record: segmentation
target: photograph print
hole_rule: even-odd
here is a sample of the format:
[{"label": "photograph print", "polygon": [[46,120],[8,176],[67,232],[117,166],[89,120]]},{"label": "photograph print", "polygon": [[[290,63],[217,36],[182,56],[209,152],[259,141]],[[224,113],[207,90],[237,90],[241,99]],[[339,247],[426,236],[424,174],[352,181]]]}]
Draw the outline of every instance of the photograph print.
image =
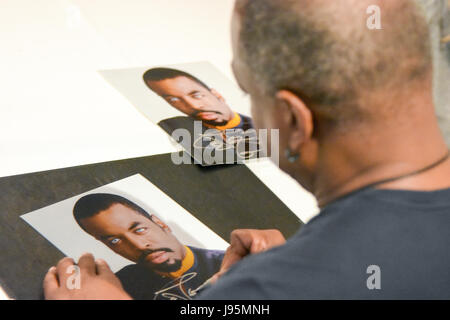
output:
[{"label": "photograph print", "polygon": [[227,163],[236,163],[264,156],[264,151],[258,141],[258,135],[250,115],[249,102],[235,85],[210,64],[206,62],[200,62],[179,65],[110,70],[103,70],[99,73],[115,88],[121,92],[139,111],[151,121],[158,125],[178,143],[182,146],[187,153],[189,160],[183,159],[184,164],[192,158],[194,163],[204,165],[211,165]]},{"label": "photograph print", "polygon": [[85,252],[90,252],[97,258],[105,260],[121,282],[125,290],[135,299],[158,300],[162,299],[175,300],[188,300],[194,298],[203,283],[219,271],[223,256],[228,243],[216,234],[141,175],[137,174],[26,214],[20,216],[52,244],[67,256],[77,259]]}]

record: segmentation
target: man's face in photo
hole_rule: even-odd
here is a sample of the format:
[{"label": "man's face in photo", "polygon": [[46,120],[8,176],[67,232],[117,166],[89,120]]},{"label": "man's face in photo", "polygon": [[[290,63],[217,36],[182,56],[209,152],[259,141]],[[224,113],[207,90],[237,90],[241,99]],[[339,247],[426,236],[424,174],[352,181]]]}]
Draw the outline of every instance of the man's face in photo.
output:
[{"label": "man's face in photo", "polygon": [[148,81],[147,84],[152,90],[164,99],[171,105],[182,112],[196,120],[200,120],[207,124],[214,126],[219,126],[224,125],[233,118],[233,112],[226,103],[223,97],[215,90],[206,88],[196,81],[184,76],[178,76],[178,77],[156,81]]},{"label": "man's face in photo", "polygon": [[155,216],[149,218],[122,204],[113,204],[111,207],[91,217],[83,219],[81,222],[86,231],[118,254],[136,263],[143,264],[156,271],[163,272],[172,272],[179,269],[185,254],[185,248],[170,231],[169,227]]}]

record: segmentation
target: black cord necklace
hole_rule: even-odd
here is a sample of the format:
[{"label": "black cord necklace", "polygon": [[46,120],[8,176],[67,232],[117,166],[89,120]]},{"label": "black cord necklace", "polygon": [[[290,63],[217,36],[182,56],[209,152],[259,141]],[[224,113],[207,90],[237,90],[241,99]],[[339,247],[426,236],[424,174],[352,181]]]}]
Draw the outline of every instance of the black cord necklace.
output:
[{"label": "black cord necklace", "polygon": [[[348,193],[342,195],[331,201],[332,202],[336,201],[343,198],[347,198],[347,197],[360,192],[377,186],[386,183],[402,179],[408,177],[416,175],[424,172],[436,167],[445,161],[450,157],[450,150],[448,150],[444,157],[441,158],[435,162],[427,166],[409,173],[394,177],[388,178],[378,181],[369,184],[361,187]],[[319,203],[319,207],[323,207],[320,205]]]},{"label": "black cord necklace", "polygon": [[372,188],[379,185],[390,182],[402,179],[408,177],[416,175],[424,172],[436,167],[445,161],[450,157],[450,150],[448,151],[447,151],[446,155],[435,162],[425,167],[406,174],[402,174],[402,175],[385,179],[370,184],[363,187],[363,189]]}]

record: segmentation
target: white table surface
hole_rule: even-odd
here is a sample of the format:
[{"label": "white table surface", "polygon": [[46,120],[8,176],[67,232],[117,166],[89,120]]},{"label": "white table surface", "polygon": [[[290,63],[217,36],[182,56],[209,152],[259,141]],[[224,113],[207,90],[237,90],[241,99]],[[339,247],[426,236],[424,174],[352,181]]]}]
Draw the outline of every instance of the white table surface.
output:
[{"label": "white table surface", "polygon": [[[1,0],[0,5],[0,153],[0,177],[52,169],[177,151],[166,135],[158,126],[152,124],[137,111],[129,101],[102,79],[96,70],[203,61],[209,61],[234,82],[231,69],[230,20],[234,0],[126,0]],[[314,198],[272,163],[266,160],[252,163],[247,165],[288,207],[304,221],[308,221],[318,210]]]}]

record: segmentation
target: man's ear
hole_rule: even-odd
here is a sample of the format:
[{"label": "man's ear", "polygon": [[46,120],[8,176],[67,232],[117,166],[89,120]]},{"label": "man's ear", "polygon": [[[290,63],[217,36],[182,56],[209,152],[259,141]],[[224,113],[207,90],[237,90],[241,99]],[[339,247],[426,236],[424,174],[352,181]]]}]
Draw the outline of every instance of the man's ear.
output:
[{"label": "man's ear", "polygon": [[164,230],[170,232],[171,232],[171,230],[169,226],[164,223],[164,222],[154,215],[151,215],[150,218],[152,221]]},{"label": "man's ear", "polygon": [[282,114],[280,115],[285,125],[290,131],[290,137],[288,141],[288,145],[292,152],[298,151],[302,145],[312,138],[314,128],[313,115],[310,109],[306,105],[301,98],[290,91],[286,90],[281,90],[276,93],[276,100],[277,107]]},{"label": "man's ear", "polygon": [[210,92],[218,99],[222,102],[225,102],[225,100],[223,96],[216,90],[214,88],[210,88]]}]

